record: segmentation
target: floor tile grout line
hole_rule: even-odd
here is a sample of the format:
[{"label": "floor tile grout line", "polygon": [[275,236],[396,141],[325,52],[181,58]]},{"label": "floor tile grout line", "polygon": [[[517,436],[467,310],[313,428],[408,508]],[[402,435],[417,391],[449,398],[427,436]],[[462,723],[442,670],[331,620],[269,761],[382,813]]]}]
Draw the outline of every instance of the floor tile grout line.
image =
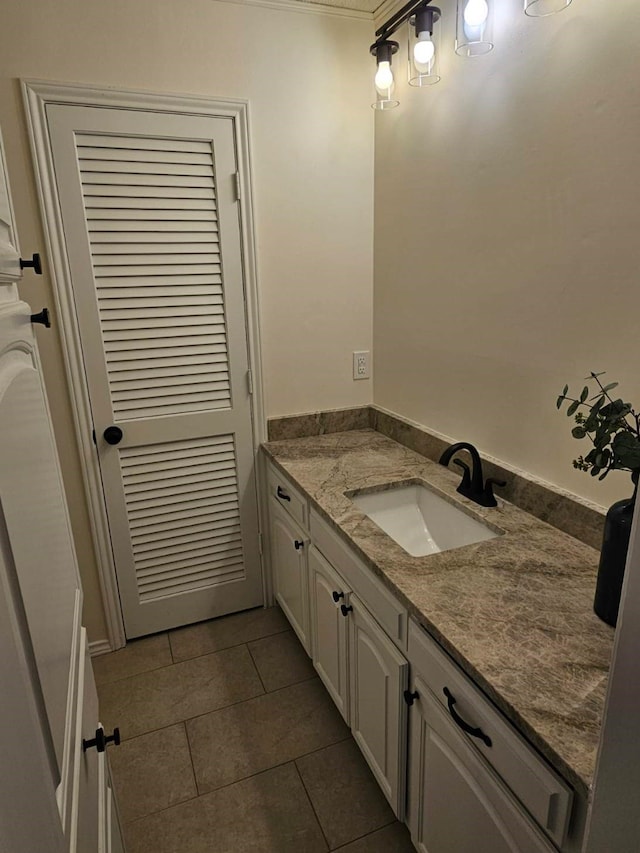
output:
[{"label": "floor tile grout line", "polygon": [[223,710],[251,701],[258,699],[264,696],[272,696],[283,690],[309,682],[315,679],[321,680],[315,675],[304,681],[289,685],[270,692],[265,691],[216,708],[188,717],[164,724],[155,728],[143,731],[131,736],[123,736],[121,731],[122,744],[144,735],[154,733],[178,724],[182,722],[186,723]]},{"label": "floor tile grout line", "polygon": [[[397,822],[401,823],[394,815],[392,820],[374,829],[343,844],[336,848],[330,848],[330,853],[337,853],[352,844],[375,834]],[[405,826],[407,825],[403,824],[401,825]]]},{"label": "floor tile grout line", "polygon": [[[170,638],[169,639],[169,650],[171,658],[171,663],[147,669],[97,684],[98,689],[103,687],[152,672],[191,661],[214,654],[236,648],[243,645],[248,645],[249,642],[258,642],[263,639],[292,631],[291,627],[286,629],[272,633],[256,638],[236,643],[189,657],[175,660]],[[114,654],[121,650],[117,650],[108,654]]]},{"label": "floor tile grout line", "polygon": [[205,798],[213,794],[231,787],[236,784],[243,782],[289,764],[295,765],[295,760],[291,760],[259,772],[227,784],[220,787],[196,796],[188,798],[172,805],[166,806],[158,810],[125,822],[128,826],[150,817],[158,815],[169,810],[180,806],[186,803]]},{"label": "floor tile grout line", "polygon": [[196,773],[195,766],[193,759],[193,753],[186,721],[182,721],[181,724],[183,726],[190,760],[193,779],[196,792],[196,796],[200,796],[200,790]]},{"label": "floor tile grout line", "polygon": [[329,748],[343,743],[351,738],[351,735],[340,740],[331,742],[307,752],[294,757],[285,759],[269,766],[255,771],[254,773],[250,773],[245,776],[240,777],[217,787],[202,791],[201,795],[209,794],[222,789],[238,782],[245,781],[263,773],[286,765],[290,763],[294,763],[298,760],[322,751]]},{"label": "floor tile grout line", "polygon": [[296,760],[293,761],[295,769],[311,808],[326,845],[327,851],[331,851],[331,846],[325,832],[309,792],[305,784]]},{"label": "floor tile grout line", "polygon": [[269,693],[257,663],[252,653],[248,642],[245,644],[248,652],[263,688],[265,694]]}]

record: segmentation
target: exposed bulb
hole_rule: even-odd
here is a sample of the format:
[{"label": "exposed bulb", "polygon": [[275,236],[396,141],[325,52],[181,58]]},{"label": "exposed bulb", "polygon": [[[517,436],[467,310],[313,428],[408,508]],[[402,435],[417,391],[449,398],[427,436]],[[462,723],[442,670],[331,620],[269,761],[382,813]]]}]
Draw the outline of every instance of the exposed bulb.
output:
[{"label": "exposed bulb", "polygon": [[414,65],[419,73],[428,73],[435,54],[435,46],[431,39],[431,34],[427,31],[419,33],[417,42],[413,45],[413,53]]},{"label": "exposed bulb", "polygon": [[379,94],[384,95],[389,94],[394,82],[393,74],[391,70],[391,63],[388,61],[379,61],[374,80],[375,86]]},{"label": "exposed bulb", "polygon": [[465,25],[471,28],[477,28],[482,26],[487,19],[489,12],[489,8],[486,0],[468,0],[464,8],[463,15]]}]

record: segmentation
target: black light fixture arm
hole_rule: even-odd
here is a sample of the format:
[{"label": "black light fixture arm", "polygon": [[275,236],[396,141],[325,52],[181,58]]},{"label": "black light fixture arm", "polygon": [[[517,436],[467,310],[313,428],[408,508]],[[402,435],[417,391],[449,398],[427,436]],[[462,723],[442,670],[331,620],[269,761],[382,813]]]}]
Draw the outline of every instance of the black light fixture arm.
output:
[{"label": "black light fixture arm", "polygon": [[430,4],[431,0],[411,0],[390,17],[381,27],[376,30],[376,40],[374,46],[385,42],[407,20],[421,7],[425,7]]}]

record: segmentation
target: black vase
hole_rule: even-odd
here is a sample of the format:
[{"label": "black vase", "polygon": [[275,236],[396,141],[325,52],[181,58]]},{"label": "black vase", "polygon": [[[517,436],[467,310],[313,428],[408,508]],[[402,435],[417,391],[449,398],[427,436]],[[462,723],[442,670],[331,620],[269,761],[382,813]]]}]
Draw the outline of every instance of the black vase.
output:
[{"label": "black vase", "polygon": [[606,515],[594,603],[594,611],[603,621],[612,626],[616,625],[631,529],[638,486],[638,472],[634,471],[632,477],[635,487],[634,493],[631,498],[618,501],[611,506]]}]

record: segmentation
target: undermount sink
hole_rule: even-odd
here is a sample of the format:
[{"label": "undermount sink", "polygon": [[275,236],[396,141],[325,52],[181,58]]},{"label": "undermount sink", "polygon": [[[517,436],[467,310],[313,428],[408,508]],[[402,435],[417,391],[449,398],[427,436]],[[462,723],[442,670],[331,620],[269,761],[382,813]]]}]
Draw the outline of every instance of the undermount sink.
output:
[{"label": "undermount sink", "polygon": [[353,503],[406,551],[413,556],[424,556],[491,539],[501,535],[500,531],[476,519],[421,484],[404,484],[392,488],[349,496]]}]

